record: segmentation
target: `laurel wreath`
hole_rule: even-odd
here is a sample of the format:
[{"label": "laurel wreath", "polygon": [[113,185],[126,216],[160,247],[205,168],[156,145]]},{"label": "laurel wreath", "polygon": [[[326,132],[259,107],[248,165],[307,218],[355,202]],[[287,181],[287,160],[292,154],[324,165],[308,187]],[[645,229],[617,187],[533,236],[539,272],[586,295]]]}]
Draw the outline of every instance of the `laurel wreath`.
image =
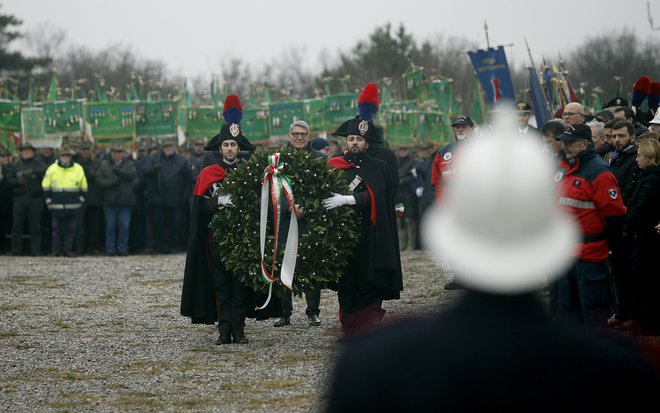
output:
[{"label": "laurel wreath", "polygon": [[[329,197],[332,192],[345,194],[349,192],[344,172],[339,169],[331,169],[323,159],[314,158],[308,152],[283,150],[279,160],[284,163],[284,172],[291,180],[295,203],[302,207],[306,214],[299,221],[303,221],[308,230],[300,236],[293,288],[293,292],[298,295],[324,288],[330,283],[337,283],[344,271],[358,241],[358,216],[352,208],[337,208],[327,211],[321,203],[322,199]],[[260,193],[264,171],[268,164],[268,153],[255,153],[250,159],[231,171],[218,188],[216,192],[231,195],[233,205],[220,208],[211,221],[210,226],[213,232],[213,239],[219,246],[219,254],[226,267],[244,284],[257,291],[267,292],[269,285],[261,278],[259,232],[260,210]],[[265,251],[265,261],[267,268],[271,268],[273,257],[273,229],[268,227]],[[275,260],[276,278],[279,272],[285,246],[279,245]],[[274,292],[281,296],[290,290],[278,281],[274,286]]]}]

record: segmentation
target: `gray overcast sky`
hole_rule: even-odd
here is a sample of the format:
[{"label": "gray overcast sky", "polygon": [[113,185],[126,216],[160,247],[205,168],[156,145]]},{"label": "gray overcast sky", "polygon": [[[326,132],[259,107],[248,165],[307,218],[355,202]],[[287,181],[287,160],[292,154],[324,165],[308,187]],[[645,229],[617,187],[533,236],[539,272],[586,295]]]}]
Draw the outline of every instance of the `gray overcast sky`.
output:
[{"label": "gray overcast sky", "polygon": [[[464,36],[485,48],[484,20],[488,22],[491,45],[514,43],[507,51],[510,64],[518,66],[528,62],[523,36],[527,38],[538,65],[542,55],[556,59],[559,51],[564,55],[585,37],[603,33],[611,29],[632,28],[641,38],[660,37],[660,31],[653,33],[647,19],[647,0],[602,0],[598,1],[564,0],[510,0],[506,1],[472,0],[441,1],[421,0],[328,0],[324,1],[280,0],[183,0],[0,0],[2,13],[13,14],[24,21],[23,30],[35,29],[40,24],[48,23],[66,30],[69,44],[83,45],[96,49],[119,43],[128,45],[145,57],[162,59],[172,71],[190,76],[220,72],[217,66],[222,57],[241,57],[254,65],[271,61],[283,51],[293,46],[305,48],[309,69],[318,63],[320,54],[335,56],[340,51],[347,51],[360,39],[365,39],[374,28],[390,22],[395,26],[401,23],[420,40],[440,35]],[[660,25],[660,0],[650,0],[655,25]]]}]

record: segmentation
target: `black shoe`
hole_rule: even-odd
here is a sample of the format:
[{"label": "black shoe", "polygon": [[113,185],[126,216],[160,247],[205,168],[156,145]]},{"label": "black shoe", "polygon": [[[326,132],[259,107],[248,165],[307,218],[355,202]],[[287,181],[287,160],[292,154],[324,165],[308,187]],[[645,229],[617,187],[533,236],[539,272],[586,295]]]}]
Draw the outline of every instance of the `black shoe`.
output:
[{"label": "black shoe", "polygon": [[290,319],[290,317],[281,317],[274,323],[274,327],[280,327],[284,326],[289,325],[291,324]]},{"label": "black shoe", "polygon": [[321,325],[321,321],[318,315],[308,315],[308,321],[310,326],[319,326]]},{"label": "black shoe", "polygon": [[70,251],[67,251],[62,254],[62,255],[66,257],[76,257],[76,254],[74,252]]},{"label": "black shoe", "polygon": [[233,342],[236,344],[248,344],[249,341],[248,340],[243,331],[238,331],[240,332],[233,333]]},{"label": "black shoe", "polygon": [[464,289],[464,287],[460,284],[454,281],[447,283],[444,285],[444,289],[447,290],[451,290]]},{"label": "black shoe", "polygon": [[219,335],[216,341],[215,340],[215,345],[219,345],[230,344],[232,343],[231,336],[228,334],[219,334]]}]

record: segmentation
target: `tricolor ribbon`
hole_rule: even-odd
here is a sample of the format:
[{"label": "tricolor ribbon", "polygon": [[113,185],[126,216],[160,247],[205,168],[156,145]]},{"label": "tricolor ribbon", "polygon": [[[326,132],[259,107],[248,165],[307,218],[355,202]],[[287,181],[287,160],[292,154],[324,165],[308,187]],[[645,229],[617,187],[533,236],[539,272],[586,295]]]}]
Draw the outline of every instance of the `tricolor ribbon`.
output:
[{"label": "tricolor ribbon", "polygon": [[[280,162],[280,153],[274,153],[268,157],[269,165],[265,168],[262,182],[260,212],[260,237],[261,273],[263,280],[269,284],[269,293],[266,301],[261,307],[257,307],[257,310],[265,308],[269,303],[272,296],[272,287],[276,280],[275,273],[281,211],[280,206],[281,197],[284,196],[292,211],[284,255],[281,267],[280,276],[281,282],[291,290],[296,262],[298,246],[298,226],[290,177],[283,173],[285,165]],[[264,259],[265,255],[265,246],[269,201],[269,196],[273,207],[273,217],[274,239],[272,263],[270,272],[266,266]]]}]

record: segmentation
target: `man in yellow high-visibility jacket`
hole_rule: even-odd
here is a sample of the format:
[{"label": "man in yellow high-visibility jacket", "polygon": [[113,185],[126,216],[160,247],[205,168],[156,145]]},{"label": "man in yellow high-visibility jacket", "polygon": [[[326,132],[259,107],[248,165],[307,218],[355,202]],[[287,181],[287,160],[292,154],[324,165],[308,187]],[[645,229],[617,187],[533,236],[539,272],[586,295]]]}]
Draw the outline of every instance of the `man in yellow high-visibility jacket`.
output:
[{"label": "man in yellow high-visibility jacket", "polygon": [[42,186],[47,206],[52,213],[52,252],[54,256],[65,256],[70,257],[75,256],[73,249],[73,244],[78,218],[84,202],[84,196],[87,191],[87,182],[84,170],[81,165],[72,161],[75,152],[65,145],[60,148],[58,160],[48,168],[42,182]]}]

